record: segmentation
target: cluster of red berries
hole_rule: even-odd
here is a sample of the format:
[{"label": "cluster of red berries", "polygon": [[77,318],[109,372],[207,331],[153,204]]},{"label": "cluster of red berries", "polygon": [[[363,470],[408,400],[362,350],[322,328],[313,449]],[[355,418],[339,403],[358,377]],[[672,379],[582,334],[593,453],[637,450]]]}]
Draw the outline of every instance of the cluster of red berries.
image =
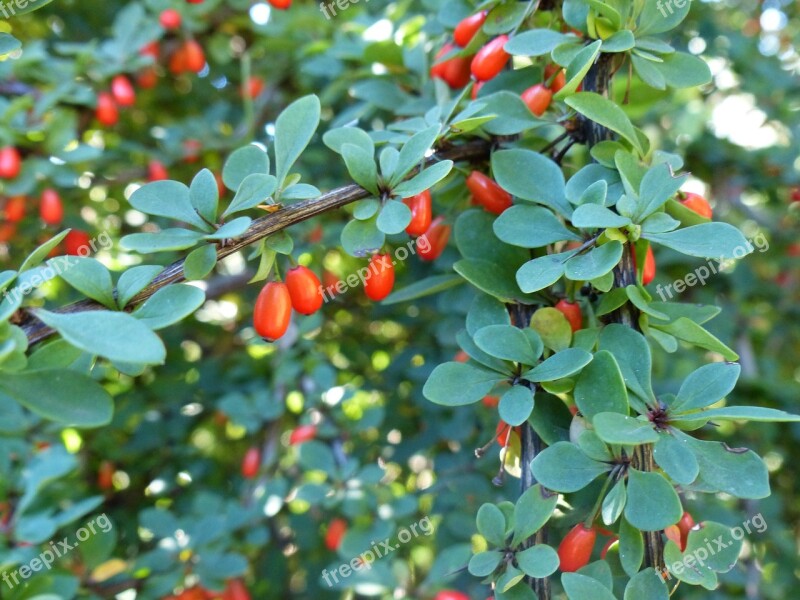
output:
[{"label": "cluster of red berries", "polygon": [[251,596],[244,583],[239,579],[231,579],[226,582],[226,586],[223,592],[219,593],[207,590],[201,586],[196,586],[187,589],[177,595],[168,595],[161,600],[250,600]]},{"label": "cluster of red berries", "polygon": [[113,78],[111,84],[110,91],[103,91],[98,93],[95,114],[97,121],[103,125],[109,127],[115,125],[119,119],[119,107],[129,107],[134,105],[136,98],[136,94],[133,86],[127,76],[120,74]]}]

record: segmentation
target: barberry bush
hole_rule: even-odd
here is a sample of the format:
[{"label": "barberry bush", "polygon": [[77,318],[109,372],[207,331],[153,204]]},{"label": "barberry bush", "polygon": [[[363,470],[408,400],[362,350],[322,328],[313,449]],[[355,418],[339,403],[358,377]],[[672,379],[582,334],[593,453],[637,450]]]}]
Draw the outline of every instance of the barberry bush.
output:
[{"label": "barberry bush", "polygon": [[797,34],[800,15],[791,3],[588,0],[385,3],[224,0],[146,0],[100,3],[33,1],[0,4],[0,320],[0,597],[11,599],[410,598],[425,600],[641,600],[790,597],[796,584],[797,453],[797,229],[800,188]]}]

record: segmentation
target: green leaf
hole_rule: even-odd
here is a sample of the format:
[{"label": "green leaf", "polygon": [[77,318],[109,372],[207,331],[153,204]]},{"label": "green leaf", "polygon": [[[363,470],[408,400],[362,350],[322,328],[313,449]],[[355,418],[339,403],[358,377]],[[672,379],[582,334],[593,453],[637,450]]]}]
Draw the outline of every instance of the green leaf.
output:
[{"label": "green leaf", "polygon": [[20,41],[13,36],[7,33],[0,33],[0,56],[2,56],[21,48],[22,45]]},{"label": "green leaf", "polygon": [[134,208],[149,215],[166,217],[192,225],[203,231],[210,231],[211,227],[200,217],[191,202],[189,188],[180,182],[168,180],[149,182],[131,194],[129,201]]},{"label": "green leaf", "polygon": [[187,255],[183,267],[184,273],[187,280],[200,280],[207,276],[214,268],[217,263],[217,258],[216,245],[208,244],[197,248]]},{"label": "green leaf", "polygon": [[567,240],[580,241],[582,238],[565,227],[557,217],[549,210],[542,207],[523,205],[516,205],[507,209],[494,221],[493,228],[496,236],[505,243],[525,248],[539,248],[557,242]]},{"label": "green leaf", "polygon": [[570,251],[558,254],[548,255],[531,260],[520,267],[516,274],[516,280],[519,287],[523,292],[528,293],[536,292],[550,286],[557,281],[564,275],[565,267],[564,261],[574,253]]},{"label": "green leaf", "polygon": [[402,182],[391,190],[393,194],[404,198],[411,197],[429,189],[448,175],[452,169],[453,162],[449,160],[444,160],[429,166],[412,178]]},{"label": "green leaf", "polygon": [[624,596],[624,600],[669,600],[669,591],[664,581],[656,572],[654,568],[650,567],[635,574],[628,583],[625,589]]},{"label": "green leaf", "polygon": [[688,445],[695,455],[700,466],[700,478],[696,485],[713,492],[722,491],[738,498],[757,499],[768,497],[770,491],[768,472],[761,458],[753,452],[744,448],[732,448],[721,442],[701,441],[676,431],[675,436]]},{"label": "green leaf", "polygon": [[574,398],[580,412],[591,421],[599,413],[618,413],[622,415],[627,415],[629,411],[629,401],[624,379],[616,360],[610,352],[604,350],[596,353],[591,363],[584,368],[577,380],[574,391]]},{"label": "green leaf", "polygon": [[195,210],[209,223],[215,223],[217,213],[219,197],[219,189],[215,178],[212,172],[208,169],[202,169],[193,179],[189,187],[190,201]]},{"label": "green leaf", "polygon": [[534,151],[523,149],[498,150],[492,154],[492,170],[497,183],[509,193],[521,199],[548,206],[563,216],[569,217],[572,210],[566,200],[566,186],[563,173],[557,164],[548,158]]},{"label": "green leaf", "polygon": [[595,579],[578,573],[563,573],[561,579],[564,590],[569,600],[616,600],[611,591]]},{"label": "green leaf", "polygon": [[596,247],[585,253],[576,255],[568,259],[565,265],[565,276],[574,281],[586,281],[596,279],[610,272],[621,261],[623,248],[621,243],[615,240]]},{"label": "green leaf", "polygon": [[463,283],[464,280],[459,275],[436,275],[416,281],[404,288],[395,291],[382,301],[382,305],[387,305],[396,304],[435,294],[447,290]]},{"label": "green leaf", "polygon": [[632,526],[642,531],[658,531],[678,522],[682,515],[683,511],[680,500],[672,485],[659,473],[643,472],[631,468],[628,473],[628,498],[624,512],[625,518]]},{"label": "green leaf", "polygon": [[504,378],[497,373],[468,364],[455,362],[449,362],[437,366],[430,375],[423,388],[423,395],[432,402],[447,406],[458,406],[475,403],[491,392],[493,386]]},{"label": "green leaf", "polygon": [[244,179],[238,188],[233,199],[222,214],[223,219],[228,215],[250,209],[262,204],[268,203],[269,199],[275,192],[277,185],[277,181],[275,177],[271,175],[259,174],[251,174]]},{"label": "green leaf", "polygon": [[[603,500],[601,513],[604,524],[609,526],[616,522],[622,514],[627,500],[626,484],[624,480],[619,480],[613,487]],[[584,432],[583,436],[589,432]]]},{"label": "green leaf", "polygon": [[473,336],[476,344],[480,349],[490,355],[500,359],[527,365],[535,364],[538,359],[525,334],[521,329],[510,325],[491,325],[478,330]]},{"label": "green leaf", "polygon": [[552,307],[544,307],[539,309],[532,315],[530,324],[531,328],[537,332],[545,346],[557,352],[565,349],[570,346],[572,339],[572,330],[570,325],[565,316],[558,310]]},{"label": "green leaf", "polygon": [[435,125],[413,135],[403,146],[400,150],[396,167],[390,181],[390,187],[393,187],[401,181],[413,168],[421,163],[430,149],[432,148],[439,134],[439,126]]},{"label": "green leaf", "polygon": [[341,234],[341,242],[345,251],[352,256],[360,257],[365,256],[381,248],[385,241],[385,234],[378,229],[375,217],[368,220],[353,220],[346,224]]},{"label": "green leaf", "polygon": [[510,272],[528,259],[529,253],[521,248],[506,244],[493,235],[487,235],[486,231],[491,231],[495,217],[483,210],[473,209],[463,212],[455,221],[454,236],[457,247],[463,257],[469,259],[492,261],[502,272]]},{"label": "green leaf", "polygon": [[711,71],[707,63],[699,57],[683,52],[676,52],[668,56],[663,56],[663,62],[654,64],[655,68],[659,71],[667,84],[674,88],[692,88],[707,84],[712,81]]},{"label": "green leaf", "polygon": [[60,314],[39,309],[33,312],[37,318],[59,332],[63,338],[73,345],[93,355],[98,355],[114,361],[148,364],[164,364],[166,353],[162,340],[144,324],[127,313],[103,311],[94,311]]},{"label": "green leaf", "polygon": [[19,268],[18,273],[20,274],[41,264],[47,257],[53,249],[57,247],[66,236],[70,230],[65,230],[39,246],[27,257]]},{"label": "green leaf", "polygon": [[531,468],[535,478],[540,484],[549,489],[564,493],[575,492],[584,488],[600,475],[610,470],[609,465],[593,460],[587,456],[574,444],[567,442],[558,442],[545,449],[535,457],[531,464]]},{"label": "green leaf", "polygon": [[670,412],[683,412],[709,406],[726,397],[734,388],[741,372],[741,366],[735,363],[712,363],[701,367],[690,374],[684,381],[675,399],[670,403]]},{"label": "green leaf", "polygon": [[58,369],[45,369],[18,373],[4,373],[0,380],[0,391],[35,413],[49,420],[54,421],[64,426],[89,427],[98,427],[110,423],[113,411],[113,403],[111,397],[102,386],[89,377],[74,371]]},{"label": "green leaf", "polygon": [[377,183],[378,176],[377,171],[377,166],[374,159],[374,155],[366,152],[363,148],[353,144],[344,144],[341,149],[344,160],[349,174],[356,183],[374,195],[379,195]]},{"label": "green leaf", "polygon": [[659,436],[651,422],[637,419],[614,412],[603,412],[596,415],[592,420],[597,435],[605,442],[610,444],[631,446],[655,442],[659,440]]},{"label": "green leaf", "polygon": [[636,285],[629,285],[625,288],[625,294],[634,306],[639,309],[639,311],[654,318],[662,320],[669,320],[669,316],[652,308],[649,301],[645,296],[644,290]]},{"label": "green leaf", "polygon": [[705,410],[697,412],[675,414],[672,418],[683,423],[729,420],[735,420],[765,422],[800,422],[800,416],[791,414],[787,412],[771,408],[750,406],[730,406],[722,408]]},{"label": "green leaf", "polygon": [[[113,285],[110,273],[102,263],[92,258],[73,256],[68,259],[67,265],[62,269],[56,269],[60,277],[72,287],[84,295],[98,302],[111,309],[116,309],[116,303],[113,292]],[[49,261],[49,264],[55,268],[59,265],[58,261]]]},{"label": "green leaf", "polygon": [[228,157],[223,168],[222,177],[225,185],[229,190],[236,191],[247,176],[254,174],[260,174],[265,175],[269,174],[269,158],[265,150],[258,146],[252,144],[236,150]]},{"label": "green leaf", "polygon": [[502,420],[512,426],[517,426],[526,422],[534,408],[534,392],[525,386],[519,385],[514,385],[503,394],[500,400],[499,407],[499,415]]},{"label": "green leaf", "polygon": [[527,372],[523,373],[522,378],[533,382],[552,381],[573,375],[592,361],[592,355],[588,352],[579,348],[567,348],[551,356],[535,367]]},{"label": "green leaf", "polygon": [[636,222],[640,222],[660,210],[669,199],[673,197],[683,185],[689,175],[673,176],[671,169],[667,164],[662,163],[654,166],[645,174],[640,185],[639,198]]},{"label": "green leaf", "polygon": [[489,13],[483,27],[484,32],[489,35],[495,35],[503,33],[507,33],[517,28],[528,13],[525,6],[517,3],[495,5]]},{"label": "green leaf", "polygon": [[479,329],[492,325],[510,325],[510,317],[506,308],[503,303],[488,295],[482,294],[477,294],[473,300],[467,315],[466,324],[467,331],[470,336],[474,336]]},{"label": "green leaf", "polygon": [[693,451],[683,442],[668,432],[659,436],[660,438],[654,446],[653,454],[656,462],[672,480],[679,484],[688,485],[694,482],[699,473],[699,465]]},{"label": "green leaf", "polygon": [[208,241],[232,239],[236,238],[246,233],[252,222],[252,218],[243,216],[234,219],[226,223],[217,229],[214,233],[204,236],[204,239]]},{"label": "green leaf", "polygon": [[597,40],[579,50],[569,62],[566,71],[566,77],[567,81],[564,87],[554,95],[554,100],[561,100],[570,95],[575,93],[578,88],[585,78],[592,66],[595,62],[601,50],[602,42]]},{"label": "green leaf", "polygon": [[323,143],[333,151],[342,154],[342,147],[346,144],[354,144],[371,156],[374,156],[375,150],[374,142],[367,132],[357,127],[343,127],[327,131],[323,136]]},{"label": "green leaf", "polygon": [[569,36],[559,32],[549,29],[534,29],[520,33],[509,40],[504,47],[505,51],[512,55],[527,56],[543,56],[550,53],[555,47],[567,40]]},{"label": "green leaf", "polygon": [[632,32],[628,30],[622,30],[615,33],[607,39],[603,40],[602,47],[602,52],[613,53],[626,52],[635,46],[635,38]]},{"label": "green leaf", "polygon": [[120,245],[123,249],[144,254],[168,251],[184,250],[193,247],[200,241],[204,239],[204,235],[198,232],[177,228],[169,228],[156,233],[137,233],[124,236],[120,241]]},{"label": "green leaf", "polygon": [[631,577],[638,572],[644,557],[644,541],[642,533],[635,527],[633,526],[624,517],[620,520],[619,533],[619,555],[621,564],[626,574]]},{"label": "green leaf", "polygon": [[622,136],[642,155],[645,153],[635,129],[627,115],[616,103],[598,94],[591,92],[580,92],[568,97],[565,101],[570,107],[594,122]]},{"label": "green leaf", "polygon": [[571,221],[575,227],[587,229],[602,228],[611,228],[624,227],[630,225],[631,221],[629,218],[620,216],[609,209],[603,206],[595,204],[582,204],[576,208],[572,216]]},{"label": "green leaf", "polygon": [[638,38],[665,32],[675,28],[683,21],[688,14],[691,7],[691,2],[687,2],[680,4],[673,2],[645,2],[637,24],[636,37]]},{"label": "green leaf", "polygon": [[166,327],[182,320],[191,314],[201,306],[205,300],[205,294],[203,290],[193,285],[179,284],[173,284],[159,290],[131,314],[152,329],[157,330]]},{"label": "green leaf", "polygon": [[513,283],[513,272],[505,266],[487,260],[470,259],[457,261],[452,268],[476,288],[505,302],[529,302],[530,299],[525,297]]},{"label": "green leaf", "polygon": [[308,95],[293,102],[281,112],[276,121],[274,146],[276,166],[276,176],[278,185],[282,186],[290,170],[307,146],[319,125],[321,108],[319,99],[314,95]]},{"label": "green leaf", "polygon": [[672,323],[666,325],[654,324],[651,326],[672,335],[680,340],[692,345],[719,353],[725,360],[732,361],[738,360],[739,356],[727,346],[701,326],[683,316]]},{"label": "green leaf", "polygon": [[143,265],[133,267],[128,269],[120,275],[117,285],[117,301],[121,309],[126,307],[130,300],[145,288],[163,269],[163,267],[154,265]]},{"label": "green leaf", "polygon": [[377,218],[376,223],[379,230],[388,235],[398,234],[404,231],[411,221],[412,216],[410,208],[404,203],[396,200],[388,200],[383,206],[380,213]]},{"label": "green leaf", "polygon": [[[13,10],[12,15],[18,16],[32,12],[39,9],[53,1],[54,0],[30,0],[26,3],[15,3]],[[12,5],[8,5],[10,9]]]},{"label": "green leaf", "polygon": [[606,350],[614,356],[621,371],[627,387],[642,400],[649,401],[654,397],[652,392],[651,375],[652,360],[649,346],[642,335],[627,327],[617,324],[610,324],[603,329],[600,335],[599,350]]},{"label": "green leaf", "polygon": [[528,576],[541,579],[550,576],[558,569],[559,563],[559,559],[558,555],[554,549],[547,545],[536,545],[515,554],[516,561],[520,569]]},{"label": "green leaf", "polygon": [[659,68],[660,63],[649,60],[640,56],[635,53],[631,53],[631,62],[638,76],[648,85],[658,90],[666,90],[666,80]]},{"label": "green leaf", "polygon": [[543,126],[546,122],[534,116],[521,98],[519,94],[503,90],[480,98],[480,102],[485,104],[480,116],[490,116],[495,117],[483,126],[484,131],[492,135],[514,135],[530,129]]},{"label": "green leaf", "polygon": [[478,532],[492,545],[501,547],[505,546],[505,537],[506,521],[503,513],[495,504],[485,503],[478,509],[476,521]]},{"label": "green leaf", "polygon": [[559,495],[546,489],[540,484],[536,484],[525,491],[517,500],[514,510],[514,534],[511,546],[518,546],[538,531],[548,522],[554,511],[558,501]]},{"label": "green leaf", "polygon": [[697,225],[661,234],[652,233],[642,234],[643,238],[655,243],[663,245],[683,254],[696,257],[709,258],[729,259],[733,258],[740,259],[753,251],[752,246],[738,229],[729,224],[715,222]]},{"label": "green leaf", "polygon": [[468,566],[468,570],[471,575],[478,577],[485,577],[492,574],[499,565],[503,557],[503,553],[498,551],[486,551],[474,555],[470,560]]}]

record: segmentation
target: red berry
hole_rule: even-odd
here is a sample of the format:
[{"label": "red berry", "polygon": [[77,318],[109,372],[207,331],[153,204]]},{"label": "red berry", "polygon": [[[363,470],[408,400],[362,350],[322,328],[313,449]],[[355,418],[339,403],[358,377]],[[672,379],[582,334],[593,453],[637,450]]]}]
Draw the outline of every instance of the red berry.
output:
[{"label": "red berry", "polygon": [[496,432],[495,440],[501,447],[505,447],[511,444],[511,441],[515,435],[518,440],[521,435],[521,426],[517,426],[512,429],[510,425],[502,420],[501,419],[496,428]]},{"label": "red berry", "polygon": [[23,196],[15,196],[7,199],[4,209],[4,215],[6,220],[11,223],[15,223],[20,221],[24,218],[26,211],[26,198]]},{"label": "red berry", "polygon": [[480,92],[480,91],[484,84],[484,82],[475,82],[472,88],[470,95],[472,100],[475,100]]},{"label": "red berry", "polygon": [[459,22],[454,31],[454,40],[457,45],[461,47],[466,47],[483,25],[489,12],[485,10],[465,18]]},{"label": "red berry", "polygon": [[195,139],[188,139],[183,142],[184,152],[184,161],[188,163],[193,163],[198,160],[200,152],[202,149],[202,142]]},{"label": "red berry", "polygon": [[500,399],[496,396],[486,395],[481,401],[484,406],[488,408],[497,408]]},{"label": "red berry", "polygon": [[342,539],[346,533],[348,528],[347,522],[342,519],[338,518],[332,520],[328,527],[325,537],[325,545],[329,550],[334,551],[338,549],[341,543]]},{"label": "red berry", "polygon": [[244,477],[248,479],[254,478],[258,473],[261,463],[261,450],[257,447],[250,447],[246,452],[243,458],[241,466],[241,472]]},{"label": "red berry", "polygon": [[794,202],[800,202],[800,186],[792,188],[791,195],[791,201]]},{"label": "red berry", "polygon": [[470,600],[470,597],[466,594],[457,591],[451,590],[444,590],[439,592],[438,592],[434,599],[435,600]]},{"label": "red berry", "polygon": [[138,74],[136,79],[138,87],[145,89],[151,89],[157,85],[158,79],[158,73],[154,66],[143,68]]},{"label": "red berry", "polygon": [[196,41],[192,39],[185,41],[173,54],[170,59],[168,67],[172,73],[179,74],[186,71],[199,72],[204,68],[206,60],[202,46]]},{"label": "red berry", "polygon": [[8,242],[13,239],[17,231],[17,227],[15,223],[5,222],[0,224],[0,243],[4,243]]},{"label": "red berry", "polygon": [[655,278],[656,272],[656,265],[653,251],[651,246],[649,246],[647,252],[644,265],[643,272],[643,285],[648,285]]},{"label": "red berry", "polygon": [[203,3],[204,0],[186,0],[187,3],[194,4],[199,4]]},{"label": "red berry", "polygon": [[431,77],[438,77],[447,83],[450,88],[455,89],[465,86],[470,80],[470,69],[471,57],[456,57],[440,62],[435,62],[442,57],[448,54],[457,47],[452,44],[448,43],[441,49],[437,55],[433,65],[430,70]]},{"label": "red berry", "polygon": [[586,528],[583,523],[579,523],[565,536],[558,548],[558,554],[560,561],[560,568],[562,572],[574,572],[587,565],[590,559],[596,538],[596,532],[594,528]]},{"label": "red berry", "polygon": [[689,512],[684,512],[677,525],[680,532],[680,543],[679,545],[682,551],[685,550],[688,540],[688,536],[690,532],[696,524],[692,516]]},{"label": "red berry", "polygon": [[261,95],[265,87],[265,83],[263,79],[259,77],[255,76],[251,76],[247,82],[246,88],[248,97],[254,99]]},{"label": "red berry", "polygon": [[100,92],[97,97],[96,116],[97,120],[103,125],[108,126],[112,126],[116,124],[118,120],[118,109],[115,101],[112,95],[107,92]]},{"label": "red berry", "polygon": [[553,94],[558,93],[566,84],[566,75],[564,69],[556,65],[548,65],[544,71],[544,77],[546,82],[550,82],[549,87]]},{"label": "red berry", "polygon": [[371,257],[368,267],[368,272],[369,276],[364,286],[364,291],[368,298],[374,301],[380,301],[389,295],[393,289],[395,278],[395,270],[393,262],[390,254],[376,254]]},{"label": "red berry", "polygon": [[550,105],[553,96],[553,92],[542,84],[537,84],[525,90],[521,95],[522,99],[532,113],[538,116],[542,116]]},{"label": "red berry", "polygon": [[259,336],[269,342],[273,342],[283,336],[289,327],[291,316],[291,298],[286,284],[282,282],[271,281],[266,284],[259,294],[255,305],[253,319],[255,329]]},{"label": "red berry", "polygon": [[64,238],[64,245],[66,254],[74,256],[87,256],[91,250],[90,238],[88,233],[84,231],[76,229],[72,229]]},{"label": "red berry", "polygon": [[160,13],[159,20],[161,26],[168,30],[176,29],[180,27],[182,20],[181,14],[176,9],[165,9]]},{"label": "red berry", "polygon": [[97,485],[102,490],[109,490],[113,489],[113,476],[115,472],[115,467],[110,461],[104,460],[99,465],[97,477]]},{"label": "red berry", "polygon": [[321,282],[314,272],[303,266],[298,266],[289,270],[285,278],[294,310],[305,315],[311,315],[321,308],[323,301],[323,297],[321,291]]},{"label": "red berry", "polygon": [[501,35],[491,41],[481,48],[474,57],[471,64],[471,71],[473,76],[479,81],[486,81],[491,79],[501,72],[509,60],[510,56],[504,49],[504,45],[508,40],[508,35]]},{"label": "red berry", "polygon": [[565,299],[561,299],[554,307],[565,316],[573,332],[576,332],[582,328],[582,312],[579,304],[571,302]]},{"label": "red berry", "polygon": [[11,179],[16,178],[21,169],[21,158],[17,149],[12,146],[7,146],[0,149],[0,178]]},{"label": "red berry", "polygon": [[686,207],[703,217],[711,219],[713,214],[713,210],[707,200],[703,197],[701,195],[689,192],[682,192],[683,199],[680,202]]},{"label": "red berry", "polygon": [[281,10],[287,10],[290,8],[292,0],[268,0],[269,4],[274,8]]},{"label": "red berry", "polygon": [[48,188],[43,190],[40,202],[40,217],[47,225],[58,225],[62,222],[64,213],[63,205],[59,194],[53,188]]},{"label": "red berry", "polygon": [[410,235],[415,236],[419,236],[425,233],[430,226],[432,218],[432,201],[430,191],[428,190],[409,198],[404,199],[403,202],[410,208],[412,216],[411,220],[405,231]]},{"label": "red berry", "polygon": [[164,164],[157,160],[151,160],[148,164],[148,176],[147,178],[149,182],[164,180],[168,179],[168,173],[166,168]]},{"label": "red berry", "polygon": [[123,75],[118,75],[113,78],[111,86],[111,92],[114,99],[119,106],[132,106],[135,102],[135,90],[127,77]]},{"label": "red berry", "polygon": [[[451,227],[444,223],[443,217],[439,217],[434,220],[429,228],[423,236],[421,236],[417,243],[417,249],[421,260],[426,261],[434,261],[440,256],[446,247],[451,233]],[[426,243],[422,244],[419,242],[424,238]]]},{"label": "red berry", "polygon": [[289,440],[289,445],[297,445],[315,439],[317,432],[317,427],[314,425],[300,425],[291,432]]},{"label": "red berry", "polygon": [[453,359],[454,361],[463,363],[468,361],[469,359],[469,355],[465,352],[463,350],[459,350],[461,351],[457,352]]},{"label": "red berry", "polygon": [[157,41],[153,41],[143,46],[139,51],[140,56],[151,56],[154,60],[158,60],[160,52],[159,45]]},{"label": "red berry", "polygon": [[250,600],[251,596],[244,583],[239,579],[230,579],[227,583],[221,600]]},{"label": "red berry", "polygon": [[467,186],[475,199],[481,205],[488,211],[494,214],[500,214],[512,205],[512,198],[510,194],[504,190],[494,181],[479,171],[472,171],[466,181]]}]

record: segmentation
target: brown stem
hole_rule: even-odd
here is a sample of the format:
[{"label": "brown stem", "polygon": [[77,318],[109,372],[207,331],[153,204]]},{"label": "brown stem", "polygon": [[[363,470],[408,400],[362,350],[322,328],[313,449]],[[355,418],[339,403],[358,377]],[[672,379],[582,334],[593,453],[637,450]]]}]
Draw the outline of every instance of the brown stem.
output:
[{"label": "brown stem", "polygon": [[[223,246],[218,246],[217,252],[218,261],[266,237],[303,221],[370,196],[370,192],[357,185],[351,184],[328,192],[314,199],[294,203],[266,216],[254,220],[249,229],[241,236]],[[435,154],[426,161],[426,166],[444,160],[462,161],[467,160],[476,160],[488,156],[492,143],[482,140],[477,140],[453,147]],[[183,258],[169,265],[141,292],[131,300],[125,310],[129,310],[142,303],[162,288],[185,279],[183,268],[185,259]],[[40,321],[32,313],[25,312],[19,324],[27,336],[30,344],[45,340],[56,332]],[[86,299],[54,311],[60,313],[71,313],[105,309],[99,303]]]}]

